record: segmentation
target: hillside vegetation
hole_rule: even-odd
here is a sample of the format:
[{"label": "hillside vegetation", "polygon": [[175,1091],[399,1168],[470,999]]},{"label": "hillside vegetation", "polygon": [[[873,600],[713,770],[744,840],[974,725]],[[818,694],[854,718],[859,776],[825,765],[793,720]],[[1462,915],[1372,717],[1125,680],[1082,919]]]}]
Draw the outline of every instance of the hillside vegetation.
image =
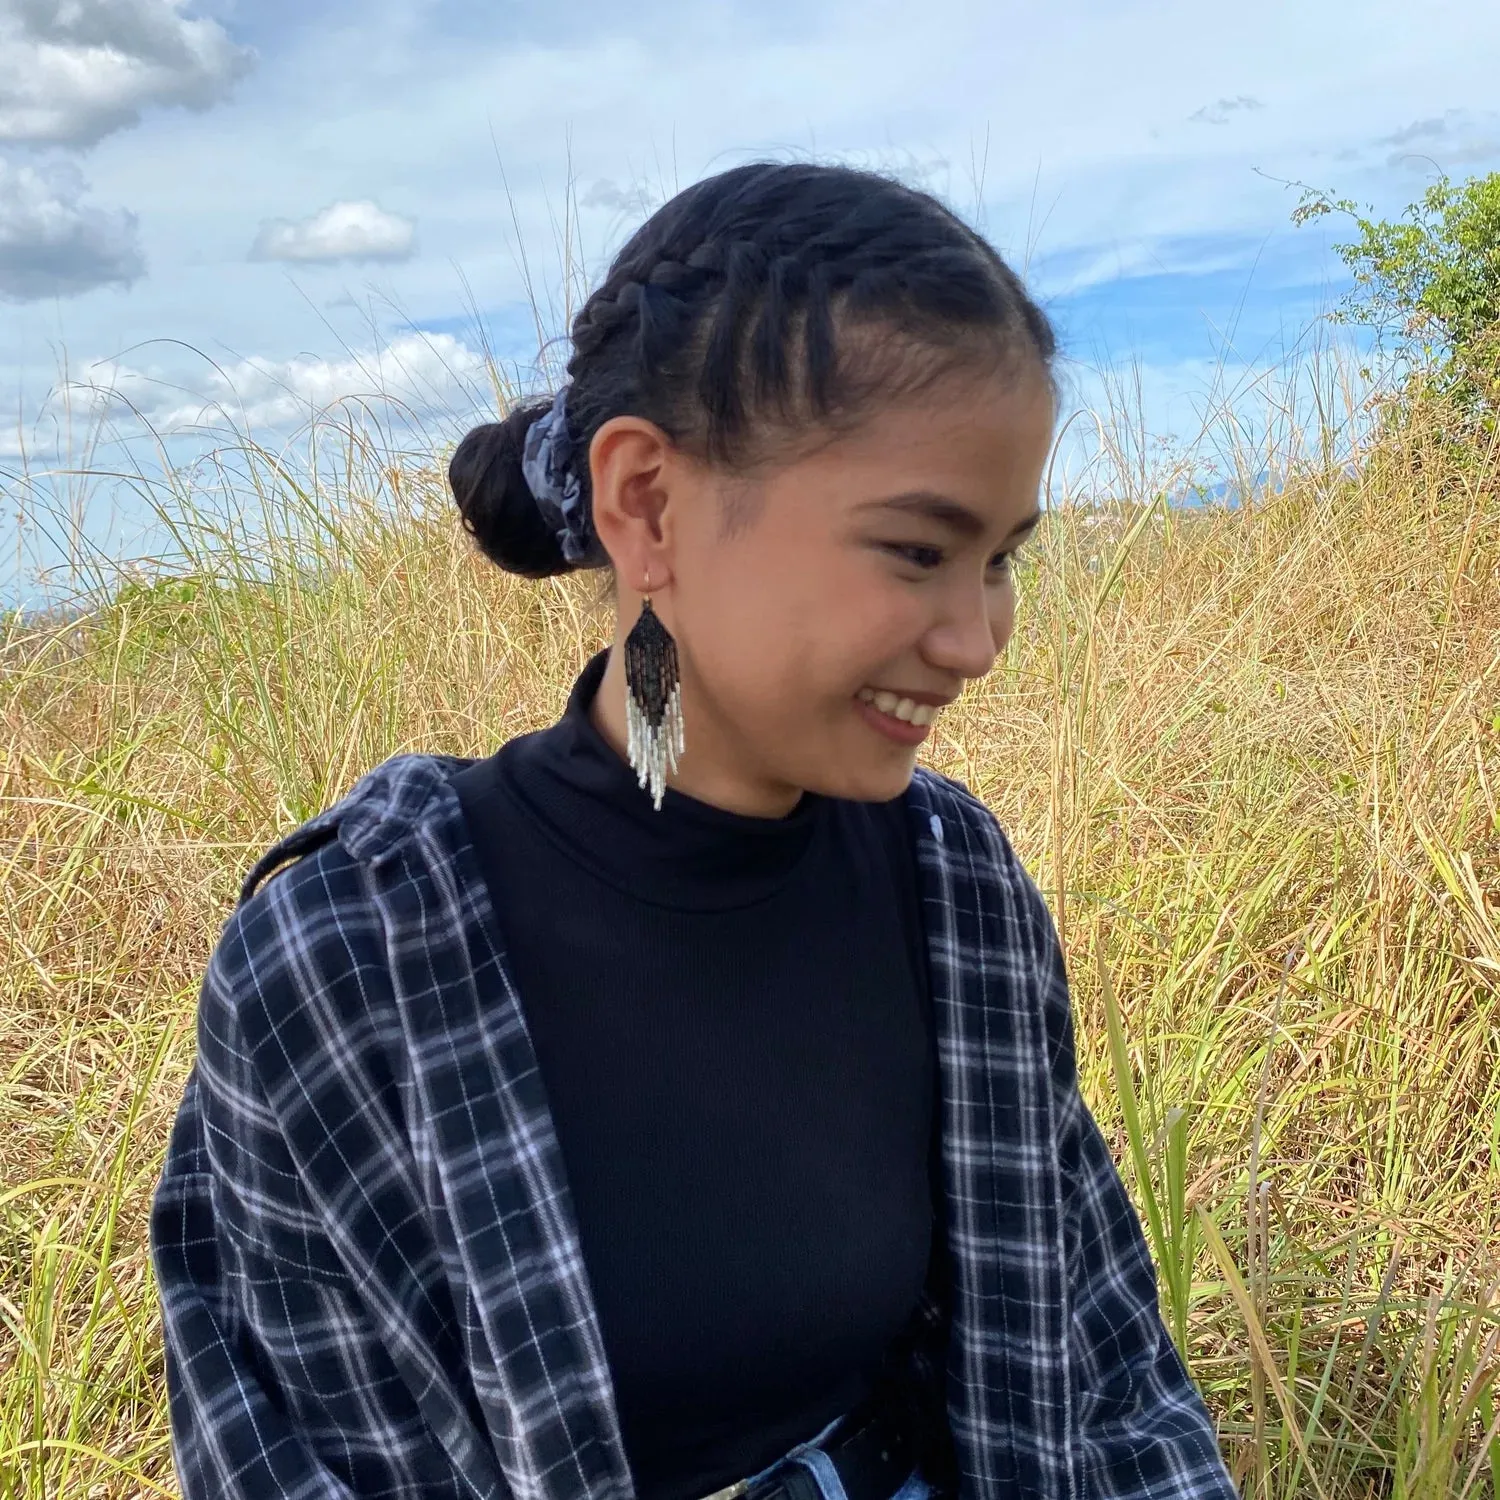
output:
[{"label": "hillside vegetation", "polygon": [[[1101,509],[1056,507],[1020,567],[1020,627],[1002,664],[943,717],[924,757],[989,801],[1050,899],[1070,956],[1086,1094],[1115,1145],[1158,1257],[1165,1314],[1210,1402],[1247,1497],[1500,1497],[1500,856],[1500,490],[1495,452],[1415,410],[1391,422],[1348,463],[1288,463],[1279,489],[1236,507],[1167,510],[1149,488]],[[177,523],[198,563],[178,577],[118,585],[66,624],[6,626],[0,655],[0,1497],[173,1495],[158,1325],[145,1241],[146,1209],[192,1054],[196,986],[245,868],[262,849],[390,754],[417,749],[477,755],[558,715],[575,671],[611,630],[592,576],[537,585],[506,579],[470,550],[433,466],[362,463],[354,447],[339,477],[299,483],[252,451],[239,469],[242,498],[271,516],[258,541],[197,515],[189,492]]]}]

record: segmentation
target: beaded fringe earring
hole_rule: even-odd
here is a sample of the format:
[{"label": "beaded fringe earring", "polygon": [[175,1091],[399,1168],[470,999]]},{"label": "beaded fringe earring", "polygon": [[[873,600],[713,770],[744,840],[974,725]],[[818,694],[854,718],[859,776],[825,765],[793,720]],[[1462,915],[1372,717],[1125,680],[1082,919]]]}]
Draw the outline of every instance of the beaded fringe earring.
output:
[{"label": "beaded fringe earring", "polygon": [[684,751],[684,743],[678,659],[675,640],[654,611],[648,594],[643,600],[641,613],[624,641],[627,694],[628,759],[642,788],[649,787],[655,809],[660,811],[668,768],[676,771],[678,758]]}]

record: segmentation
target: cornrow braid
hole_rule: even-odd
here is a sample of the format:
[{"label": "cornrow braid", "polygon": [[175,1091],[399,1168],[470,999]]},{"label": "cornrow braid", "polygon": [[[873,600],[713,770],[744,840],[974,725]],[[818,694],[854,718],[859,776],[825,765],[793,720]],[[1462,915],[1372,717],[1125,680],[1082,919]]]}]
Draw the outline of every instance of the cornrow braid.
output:
[{"label": "cornrow braid", "polygon": [[[677,194],[634,233],[572,323],[567,426],[585,496],[589,485],[586,453],[595,430],[611,417],[629,413],[650,419],[678,443],[712,462],[733,465],[749,460],[781,434],[803,427],[856,422],[879,401],[907,397],[959,365],[995,367],[1030,360],[1050,381],[1056,341],[1047,318],[994,248],[934,197],[874,173],[836,166],[759,162],[724,171]],[[509,498],[498,489],[520,473],[508,460],[489,466],[489,494],[460,498],[466,523],[496,562],[537,577],[539,540],[530,518],[511,514],[529,502],[528,490]],[[529,407],[508,436],[503,423],[487,429],[492,445],[516,453],[538,408]],[[525,568],[507,562],[507,529],[518,531],[526,528]],[[568,567],[559,551],[552,572]],[[469,454],[463,472],[479,468]]]}]

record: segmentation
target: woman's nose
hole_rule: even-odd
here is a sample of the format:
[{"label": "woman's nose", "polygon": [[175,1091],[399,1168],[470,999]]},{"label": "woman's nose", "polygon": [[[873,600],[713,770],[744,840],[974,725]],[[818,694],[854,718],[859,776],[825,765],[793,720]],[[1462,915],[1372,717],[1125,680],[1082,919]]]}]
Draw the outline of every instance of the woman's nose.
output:
[{"label": "woman's nose", "polygon": [[924,653],[932,665],[969,679],[981,678],[988,673],[1004,644],[1005,622],[1009,612],[1001,605],[993,588],[971,588],[955,594],[942,617],[927,634]]}]

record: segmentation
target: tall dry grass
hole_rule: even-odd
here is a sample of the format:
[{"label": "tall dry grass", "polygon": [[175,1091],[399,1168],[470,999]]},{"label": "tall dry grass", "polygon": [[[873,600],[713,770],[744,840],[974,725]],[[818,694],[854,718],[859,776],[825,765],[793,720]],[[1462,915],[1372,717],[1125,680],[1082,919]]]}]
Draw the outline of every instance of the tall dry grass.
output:
[{"label": "tall dry grass", "polygon": [[[1500,517],[1495,453],[1453,457],[1421,422],[1382,437],[1349,469],[1308,443],[1287,459],[1279,492],[1237,509],[1171,510],[1144,469],[1113,506],[1054,510],[1020,570],[1020,628],[1002,664],[943,719],[927,757],[988,799],[1049,895],[1070,955],[1086,1093],[1117,1147],[1160,1265],[1164,1312],[1210,1402],[1247,1497],[1500,1497],[1496,1399],[1500,1198]],[[265,512],[259,531],[208,520],[195,490],[171,497],[191,566],[180,579],[119,587],[78,620],[42,629],[11,621],[0,645],[0,1069],[0,1497],[173,1495],[157,1316],[145,1245],[147,1205],[189,1062],[197,982],[245,867],[266,845],[388,755],[416,748],[474,755],[557,716],[576,668],[610,633],[590,578],[535,585],[504,579],[458,533],[436,466],[388,466],[351,439],[338,466],[300,479],[253,447],[220,472],[225,497]]]}]

